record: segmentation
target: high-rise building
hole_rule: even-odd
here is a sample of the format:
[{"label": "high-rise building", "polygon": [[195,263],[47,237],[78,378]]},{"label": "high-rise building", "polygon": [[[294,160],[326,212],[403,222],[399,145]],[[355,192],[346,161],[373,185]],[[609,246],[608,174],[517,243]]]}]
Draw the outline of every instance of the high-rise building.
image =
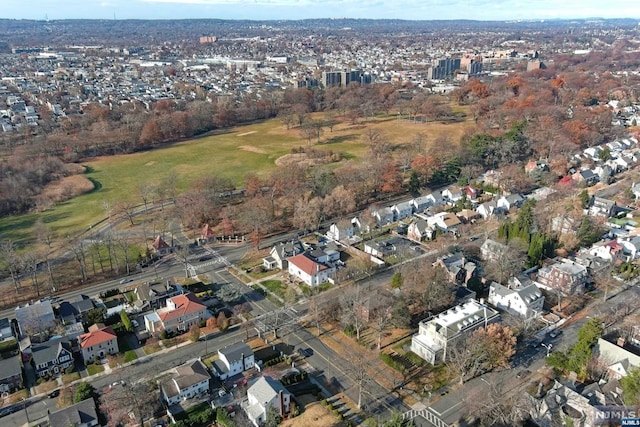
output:
[{"label": "high-rise building", "polygon": [[354,70],[350,71],[338,71],[322,72],[322,83],[324,87],[336,86],[347,87],[350,83],[355,82],[361,84],[368,84],[372,83],[373,79],[372,75],[361,70]]},{"label": "high-rise building", "polygon": [[461,58],[445,58],[433,61],[432,66],[429,70],[428,75],[429,80],[442,80],[453,77],[455,71],[460,69],[461,63]]}]

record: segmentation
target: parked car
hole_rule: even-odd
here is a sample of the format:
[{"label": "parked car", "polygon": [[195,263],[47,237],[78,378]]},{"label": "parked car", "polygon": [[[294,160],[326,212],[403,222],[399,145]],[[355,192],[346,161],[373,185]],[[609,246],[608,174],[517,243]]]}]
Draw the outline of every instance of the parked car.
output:
[{"label": "parked car", "polygon": [[549,335],[551,338],[555,338],[562,334],[562,331],[560,330],[554,330],[550,332]]},{"label": "parked car", "polygon": [[131,323],[134,328],[138,328],[139,326],[139,322],[137,320],[133,319],[131,322]]},{"label": "parked car", "polygon": [[517,379],[520,379],[530,374],[532,372],[528,370],[521,370],[516,376]]},{"label": "parked car", "polygon": [[128,283],[133,281],[134,279],[129,277],[127,278],[125,278],[121,279],[119,283],[122,284]]},{"label": "parked car", "polygon": [[57,389],[52,391],[47,395],[48,397],[49,398],[55,398],[59,396],[61,390]]},{"label": "parked car", "polygon": [[308,357],[313,355],[313,350],[309,348],[298,348],[297,351],[298,355],[302,357],[303,358]]}]

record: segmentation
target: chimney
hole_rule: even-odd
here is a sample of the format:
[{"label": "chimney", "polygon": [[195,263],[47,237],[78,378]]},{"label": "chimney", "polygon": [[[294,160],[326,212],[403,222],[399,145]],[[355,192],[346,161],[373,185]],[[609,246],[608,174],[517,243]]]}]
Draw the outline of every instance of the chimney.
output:
[{"label": "chimney", "polygon": [[617,345],[620,347],[624,347],[626,343],[626,341],[624,337],[619,337],[617,340]]},{"label": "chimney", "polygon": [[278,392],[279,404],[279,409],[280,415],[284,420],[285,414],[284,399],[283,392],[282,390]]}]

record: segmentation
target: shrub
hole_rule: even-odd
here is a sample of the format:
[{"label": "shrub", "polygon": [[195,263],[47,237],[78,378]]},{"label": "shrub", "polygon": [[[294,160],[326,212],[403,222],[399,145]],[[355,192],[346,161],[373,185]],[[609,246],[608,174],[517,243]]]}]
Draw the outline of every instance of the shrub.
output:
[{"label": "shrub", "polygon": [[405,371],[405,367],[397,360],[392,356],[388,354],[384,353],[381,353],[380,356],[381,360],[390,367],[400,372],[404,372]]}]

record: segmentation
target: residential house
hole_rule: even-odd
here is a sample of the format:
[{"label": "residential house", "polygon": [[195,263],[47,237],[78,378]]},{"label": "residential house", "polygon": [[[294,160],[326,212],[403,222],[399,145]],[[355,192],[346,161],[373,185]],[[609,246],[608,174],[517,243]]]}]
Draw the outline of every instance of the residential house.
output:
[{"label": "residential house", "polygon": [[607,371],[609,378],[620,379],[628,374],[630,369],[640,367],[640,348],[629,344],[624,338],[621,337],[616,339],[616,343],[604,338],[599,338],[595,349],[598,356],[599,361],[607,367]]},{"label": "residential house", "polygon": [[55,338],[42,343],[32,344],[31,351],[33,364],[38,376],[42,377],[50,375],[57,375],[63,373],[65,369],[73,366],[73,358],[70,344],[67,338]]},{"label": "residential house", "polygon": [[164,255],[168,254],[172,252],[172,247],[161,237],[163,236],[158,235],[154,241],[151,246],[152,252],[158,255]]},{"label": "residential house", "polygon": [[426,220],[419,219],[411,222],[408,227],[407,232],[407,237],[411,240],[417,242],[421,242],[425,240],[432,240],[435,236],[435,228],[429,225]]},{"label": "residential house", "polygon": [[589,158],[593,160],[599,160],[599,154],[602,150],[603,149],[599,146],[593,146],[583,150],[584,155]]},{"label": "residential house", "polygon": [[85,322],[87,313],[95,307],[93,300],[89,297],[85,295],[80,295],[68,301],[62,301],[58,310],[59,316],[64,324],[68,324],[78,322]]},{"label": "residential house", "polygon": [[397,203],[391,207],[393,214],[394,221],[398,221],[407,218],[411,217],[413,213],[413,200]]},{"label": "residential house", "polygon": [[372,214],[378,226],[382,226],[390,224],[394,221],[394,210],[390,207],[382,207],[372,212]]},{"label": "residential house", "polygon": [[188,331],[191,327],[208,318],[207,308],[193,293],[189,292],[184,294],[175,296],[166,300],[166,307],[162,308],[144,316],[146,330],[151,333],[156,333],[164,330],[170,333],[179,331],[183,332]]},{"label": "residential house", "polygon": [[101,359],[108,355],[118,354],[119,350],[117,339],[117,335],[111,327],[106,327],[101,324],[94,324],[89,327],[89,331],[86,334],[80,335],[78,340],[82,354],[85,363],[89,363],[97,359]]},{"label": "residential house", "polygon": [[365,243],[364,248],[364,252],[372,255],[378,258],[383,258],[389,256],[397,252],[399,246],[402,246],[403,239],[399,237],[392,237],[384,240],[372,241]]},{"label": "residential house", "polygon": [[76,427],[88,427],[99,426],[99,422],[96,409],[96,405],[93,397],[90,397],[80,402],[54,412],[48,413],[48,425],[51,427],[67,427],[71,426]]},{"label": "residential house", "polygon": [[594,256],[610,262],[620,259],[623,255],[623,246],[615,240],[612,240],[604,242],[603,241],[597,242],[590,248],[588,250],[589,253]]},{"label": "residential house", "polygon": [[497,207],[497,203],[493,200],[480,204],[476,209],[476,212],[484,219],[486,219],[491,216],[496,212]]},{"label": "residential house", "polygon": [[522,206],[522,205],[526,199],[522,195],[518,194],[509,194],[498,199],[497,204],[497,208],[502,210],[504,212],[509,212],[514,208],[518,208]]},{"label": "residential house", "polygon": [[468,200],[474,201],[479,197],[481,193],[481,189],[479,189],[473,186],[468,185],[462,188],[462,189]]},{"label": "residential house", "polygon": [[288,259],[292,257],[296,256],[305,252],[305,249],[301,241],[297,240],[293,240],[288,242],[282,242],[273,246],[270,252],[270,256],[275,262],[276,267],[282,270],[288,270]]},{"label": "residential house", "polygon": [[482,258],[486,261],[496,261],[508,253],[509,249],[507,245],[498,242],[491,239],[486,239],[480,248]]},{"label": "residential house", "polygon": [[636,201],[638,201],[639,198],[640,200],[640,183],[633,183],[631,187],[631,191],[634,196]]},{"label": "residential house", "polygon": [[550,291],[559,292],[565,295],[583,294],[589,277],[587,269],[583,266],[568,259],[562,258],[553,262],[553,263],[538,270],[536,280],[539,286]]},{"label": "residential house", "polygon": [[592,196],[590,201],[588,210],[588,214],[592,216],[603,216],[609,218],[615,215],[617,206],[616,202],[611,200],[595,196]]},{"label": "residential house", "polygon": [[19,389],[23,388],[24,385],[22,371],[23,373],[23,368],[21,359],[19,355],[16,355],[6,359],[0,359],[0,393],[11,393]]},{"label": "residential house", "polygon": [[218,350],[218,354],[219,358],[214,363],[213,367],[217,376],[222,380],[230,378],[254,367],[255,366],[255,362],[253,350],[244,342],[240,342]]},{"label": "residential house", "polygon": [[166,281],[148,282],[139,285],[133,290],[136,297],[134,304],[139,310],[143,311],[157,309],[165,306],[167,299],[184,293],[183,289],[180,285],[175,283],[171,280]]},{"label": "residential house", "polygon": [[533,283],[521,288],[511,288],[492,281],[490,288],[487,302],[498,309],[506,311],[516,316],[527,319],[536,317],[543,311],[544,297],[538,287]]},{"label": "residential house", "polygon": [[163,400],[170,406],[178,403],[184,400],[209,394],[211,377],[204,363],[199,359],[195,359],[176,368],[174,373],[171,378],[163,381],[160,386]]},{"label": "residential house", "polygon": [[542,173],[549,170],[549,166],[546,162],[540,161],[531,160],[524,166],[525,172],[529,177],[536,179],[540,177]]},{"label": "residential house", "polygon": [[56,325],[55,317],[50,300],[39,300],[34,303],[23,306],[18,306],[15,310],[15,314],[18,325],[19,334],[21,338],[29,336],[34,340],[46,340]]},{"label": "residential house", "polygon": [[283,418],[289,411],[289,407],[291,399],[291,395],[279,381],[268,376],[264,376],[257,379],[254,383],[250,385],[247,391],[247,402],[244,408],[248,417],[256,427],[263,425],[266,421],[268,407],[273,406]]},{"label": "residential house", "polygon": [[534,397],[527,394],[527,398],[536,400],[530,406],[530,415],[535,425],[542,427],[553,427],[570,424],[577,427],[590,427],[596,425],[594,422],[594,416],[597,410],[590,403],[588,398],[583,396],[569,387],[562,384],[555,380],[553,387],[549,390],[541,397]]},{"label": "residential house", "polygon": [[462,198],[465,193],[461,187],[455,186],[451,186],[442,191],[442,195],[448,204],[453,204]]},{"label": "residential house", "polygon": [[334,266],[316,261],[306,254],[301,254],[288,259],[288,273],[292,276],[297,278],[307,285],[310,286],[316,286],[331,280],[332,275],[335,273],[336,269]]},{"label": "residential house", "polygon": [[451,308],[437,315],[431,317],[420,322],[418,334],[412,336],[411,350],[426,361],[433,364],[447,361],[447,349],[454,345],[456,341],[467,336],[474,331],[500,320],[500,314],[495,310],[474,300],[472,300]]},{"label": "residential house", "polygon": [[477,267],[475,263],[466,260],[462,252],[457,252],[457,253],[438,258],[433,264],[434,267],[438,266],[444,269],[448,275],[451,282],[458,284],[465,284],[477,273],[476,269]]},{"label": "residential house", "polygon": [[462,223],[467,224],[472,223],[477,219],[481,218],[481,215],[475,211],[470,209],[462,209],[460,212],[456,213],[456,215]]},{"label": "residential house", "polygon": [[599,181],[599,177],[592,169],[583,169],[573,175],[573,179],[582,184],[589,186],[595,185]]},{"label": "residential house", "polygon": [[348,241],[354,237],[355,233],[355,229],[353,224],[349,221],[339,221],[341,222],[331,224],[328,231],[326,233],[326,237],[331,240],[338,241]]},{"label": "residential house", "polygon": [[623,240],[617,240],[623,247],[623,255],[629,259],[627,260],[632,260],[640,257],[640,236],[636,236]]},{"label": "residential house", "polygon": [[15,338],[13,328],[11,323],[9,319],[7,318],[0,318],[0,342],[7,340],[13,339]]},{"label": "residential house", "polygon": [[426,218],[429,225],[435,226],[441,230],[447,232],[456,232],[457,227],[462,224],[460,220],[454,213],[450,212],[441,212]]},{"label": "residential house", "polygon": [[412,200],[413,207],[413,211],[417,213],[421,213],[430,207],[434,205],[435,199],[430,194],[426,196],[421,196],[417,197]]}]

